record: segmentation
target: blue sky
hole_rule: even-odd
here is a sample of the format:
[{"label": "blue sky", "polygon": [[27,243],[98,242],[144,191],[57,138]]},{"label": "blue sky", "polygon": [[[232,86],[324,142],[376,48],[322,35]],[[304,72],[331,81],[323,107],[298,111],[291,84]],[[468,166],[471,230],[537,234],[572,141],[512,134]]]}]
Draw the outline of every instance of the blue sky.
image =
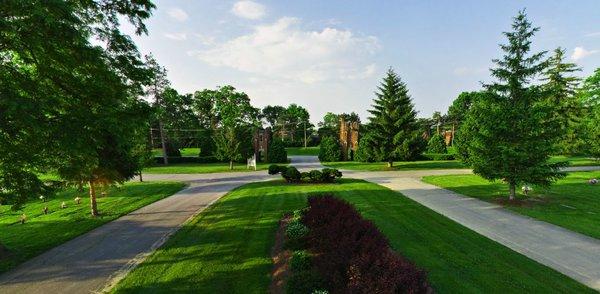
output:
[{"label": "blue sky", "polygon": [[358,112],[365,121],[377,86],[387,69],[392,66],[406,83],[420,116],[429,116],[435,110],[444,112],[459,92],[479,89],[481,81],[490,81],[489,70],[491,59],[500,57],[498,44],[504,41],[502,32],[510,29],[511,18],[522,8],[526,8],[531,21],[541,29],[534,39],[535,50],[552,50],[559,46],[566,48],[569,59],[582,67],[581,77],[588,75],[600,65],[600,0],[558,1],[336,1],[275,1],[161,0],[155,2],[157,9],[147,23],[150,35],[134,38],[143,54],[152,52],[161,64],[167,68],[173,87],[184,93],[229,84],[248,94],[257,108],[272,104],[286,105],[296,103],[307,107],[315,124],[327,112]]}]

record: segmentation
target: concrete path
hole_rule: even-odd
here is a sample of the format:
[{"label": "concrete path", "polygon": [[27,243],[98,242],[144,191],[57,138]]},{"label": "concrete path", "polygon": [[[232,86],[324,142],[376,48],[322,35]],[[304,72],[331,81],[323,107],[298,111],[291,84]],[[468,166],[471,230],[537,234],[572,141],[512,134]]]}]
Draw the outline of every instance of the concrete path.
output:
[{"label": "concrete path", "polygon": [[[421,171],[371,172],[344,171],[344,177],[362,179],[382,185],[400,193],[480,234],[493,240],[540,263],[552,268],[596,290],[600,290],[600,240],[576,233],[555,225],[537,220],[511,212],[497,205],[461,195],[423,182],[419,179],[426,175],[459,174],[469,174],[470,170],[425,170]],[[578,168],[575,170],[596,170],[599,168],[591,169]]]},{"label": "concrete path", "polygon": [[108,285],[117,281],[126,272],[159,246],[187,220],[229,191],[246,183],[271,179],[264,170],[259,172],[185,175],[145,175],[145,180],[175,180],[189,182],[189,187],[172,196],[149,205],[52,249],[41,255],[32,259],[0,277],[0,293],[87,293],[100,291]]}]

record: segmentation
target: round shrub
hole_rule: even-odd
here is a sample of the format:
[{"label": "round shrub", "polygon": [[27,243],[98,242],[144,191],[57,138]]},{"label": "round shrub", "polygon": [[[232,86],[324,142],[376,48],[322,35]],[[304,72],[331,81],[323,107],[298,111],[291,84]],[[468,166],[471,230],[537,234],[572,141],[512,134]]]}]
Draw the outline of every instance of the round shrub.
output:
[{"label": "round shrub", "polygon": [[285,172],[285,170],[288,168],[285,166],[281,166],[274,164],[273,164],[268,167],[268,174],[273,175]]},{"label": "round shrub", "polygon": [[285,149],[284,143],[279,140],[272,140],[269,145],[267,156],[268,158],[268,162],[273,163],[283,163],[287,162],[287,152]]},{"label": "round shrub", "polygon": [[286,235],[288,239],[293,240],[297,240],[307,235],[309,230],[308,229],[300,220],[292,220],[288,225],[286,229]]},{"label": "round shrub", "polygon": [[297,272],[306,270],[310,270],[311,266],[311,257],[309,253],[305,250],[300,250],[298,251],[294,251],[292,254],[290,261],[290,268],[292,272]]},{"label": "round shrub", "polygon": [[319,160],[325,162],[330,162],[341,161],[342,157],[340,146],[338,140],[332,137],[326,137],[321,141],[320,145]]},{"label": "round shrub", "polygon": [[301,179],[301,174],[298,170],[298,169],[292,166],[285,168],[285,171],[282,171],[282,177],[288,182],[299,182]]},{"label": "round shrub", "polygon": [[337,179],[342,177],[342,172],[338,171],[340,170],[329,168],[324,168],[321,173],[322,173],[322,177],[321,178],[323,182],[325,182],[329,183],[333,182]]},{"label": "round shrub", "polygon": [[443,136],[439,134],[437,134],[432,136],[428,142],[427,147],[427,151],[428,153],[437,154],[446,154],[447,152],[446,144]]},{"label": "round shrub", "polygon": [[309,178],[311,182],[322,182],[323,180],[323,174],[321,171],[317,170],[313,170],[309,172]]}]

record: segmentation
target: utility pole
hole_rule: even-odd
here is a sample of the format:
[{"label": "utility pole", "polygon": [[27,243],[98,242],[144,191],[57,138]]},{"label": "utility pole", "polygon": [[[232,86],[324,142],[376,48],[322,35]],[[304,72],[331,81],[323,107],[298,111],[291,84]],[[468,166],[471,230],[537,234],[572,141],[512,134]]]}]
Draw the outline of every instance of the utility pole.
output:
[{"label": "utility pole", "polygon": [[307,136],[306,121],[304,121],[304,148],[307,148]]},{"label": "utility pole", "polygon": [[161,140],[162,149],[163,157],[163,162],[166,166],[168,163],[168,159],[166,143],[163,124],[161,120],[159,120],[159,129]]}]

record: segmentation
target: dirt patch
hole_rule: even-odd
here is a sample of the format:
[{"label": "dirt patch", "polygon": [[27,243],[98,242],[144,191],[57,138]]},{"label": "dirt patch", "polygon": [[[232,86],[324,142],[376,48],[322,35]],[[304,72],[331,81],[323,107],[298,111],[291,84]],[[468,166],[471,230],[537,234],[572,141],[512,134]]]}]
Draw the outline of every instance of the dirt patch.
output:
[{"label": "dirt patch", "polygon": [[269,288],[269,293],[278,294],[285,294],[285,282],[289,274],[289,263],[292,253],[291,251],[284,248],[285,242],[285,229],[292,218],[291,214],[287,214],[280,220],[278,229],[275,238],[275,243],[272,249],[271,255],[274,266],[272,272],[272,279]]},{"label": "dirt patch", "polygon": [[9,251],[6,247],[1,244],[0,245],[0,261],[6,259],[10,256],[10,252]]}]

